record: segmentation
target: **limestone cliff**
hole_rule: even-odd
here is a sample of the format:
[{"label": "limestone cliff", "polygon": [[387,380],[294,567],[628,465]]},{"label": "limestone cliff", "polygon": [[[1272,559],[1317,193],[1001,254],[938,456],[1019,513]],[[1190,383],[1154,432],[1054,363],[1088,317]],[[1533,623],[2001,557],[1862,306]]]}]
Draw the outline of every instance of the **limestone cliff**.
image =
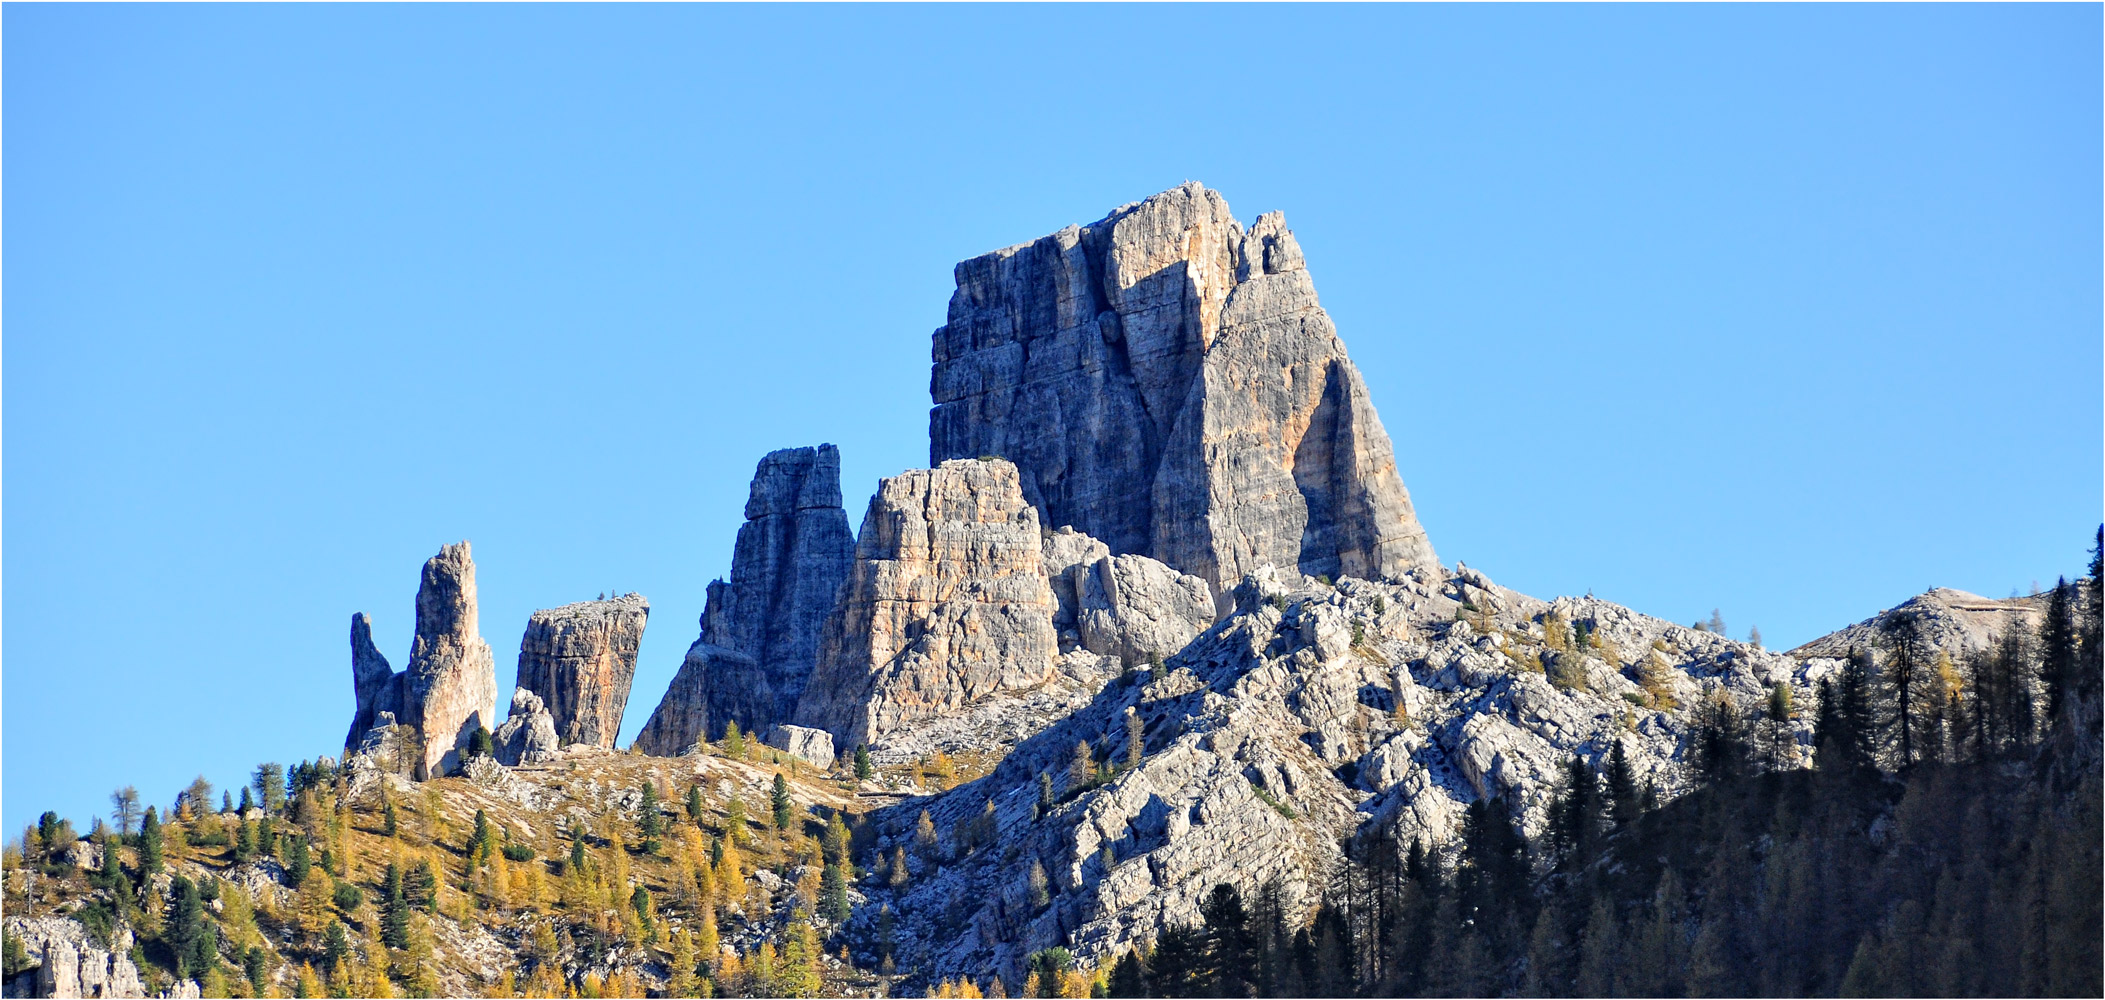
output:
[{"label": "limestone cliff", "polygon": [[840,496],[838,450],[831,444],[773,451],[758,463],[737,539],[730,578],[710,584],[700,635],[636,744],[647,753],[673,756],[699,740],[720,735],[725,723],[735,721],[745,732],[763,732],[769,724],[789,721],[817,660],[819,636],[854,557],[855,543]]},{"label": "limestone cliff", "polygon": [[517,671],[519,687],[539,695],[546,704],[562,745],[585,743],[606,748],[614,747],[635,670],[637,654],[649,613],[649,602],[639,595],[632,593],[609,600],[579,602],[533,613],[521,641]]},{"label": "limestone cliff", "polygon": [[1070,525],[1105,542],[1113,554],[1144,554],[1224,589],[1267,562],[1314,576],[1396,578],[1413,571],[1437,573],[1437,561],[1397,472],[1391,443],[1329,318],[1319,305],[1299,247],[1278,213],[1265,215],[1246,233],[1217,193],[1188,183],[1079,227],[960,263],[947,324],[933,335],[931,461],[996,454],[1019,465],[1023,495],[1050,525]]},{"label": "limestone cliff", "polygon": [[933,470],[912,470],[882,482],[866,513],[849,578],[824,632],[818,664],[796,712],[796,724],[830,731],[841,748],[867,743],[905,722],[952,712],[998,692],[1032,687],[1052,679],[1057,643],[1052,623],[1054,603],[1042,562],[1038,513],[1023,501],[1016,466],[1003,460],[946,461]]}]

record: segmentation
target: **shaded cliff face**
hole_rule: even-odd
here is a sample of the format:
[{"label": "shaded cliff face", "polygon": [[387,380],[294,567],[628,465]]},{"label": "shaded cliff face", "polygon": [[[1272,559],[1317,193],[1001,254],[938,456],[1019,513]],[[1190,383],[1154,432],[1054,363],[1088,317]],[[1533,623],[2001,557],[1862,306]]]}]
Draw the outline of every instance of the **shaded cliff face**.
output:
[{"label": "shaded cliff face", "polygon": [[393,671],[391,665],[371,639],[371,617],[362,612],[352,615],[350,638],[356,709],[345,743],[346,748],[357,747],[374,726],[380,711],[400,716],[401,711],[401,676]]},{"label": "shaded cliff face", "polygon": [[1055,605],[1042,562],[1038,513],[1023,501],[1016,466],[1006,461],[957,460],[931,470],[913,470],[883,481],[866,514],[851,575],[827,624],[818,664],[797,710],[796,724],[829,731],[842,749],[871,741],[909,721],[950,713],[999,692],[1031,687],[1052,679],[1057,642],[1052,623]]},{"label": "shaded cliff face", "polygon": [[769,725],[789,721],[817,660],[821,632],[854,559],[855,543],[840,496],[838,450],[830,444],[772,452],[758,463],[735,548],[730,580],[711,583],[700,636],[636,744],[646,753],[673,756],[700,739],[719,736],[726,722],[736,722],[745,732],[764,732]]},{"label": "shaded cliff face", "polygon": [[493,654],[479,634],[475,569],[468,542],[446,546],[425,564],[416,603],[416,631],[404,682],[402,721],[417,728],[424,738],[423,769],[427,774],[446,774],[459,765],[461,749],[478,726],[494,729],[496,692]]},{"label": "shaded cliff face", "polygon": [[1147,555],[1223,589],[1266,562],[1312,575],[1398,578],[1414,570],[1437,573],[1437,561],[1396,470],[1391,442],[1315,293],[1298,246],[1278,214],[1265,215],[1246,234],[1217,193],[1191,183],[1116,211],[1101,221],[960,263],[947,325],[933,335],[931,461],[992,455],[1017,463],[1024,496],[1051,525],[1070,525],[1104,542],[1114,554]]},{"label": "shaded cliff face", "polygon": [[649,612],[648,600],[634,593],[610,600],[575,603],[533,613],[522,638],[518,666],[518,687],[539,695],[546,705],[562,745],[585,743],[609,749],[614,746],[634,675],[637,654]]}]

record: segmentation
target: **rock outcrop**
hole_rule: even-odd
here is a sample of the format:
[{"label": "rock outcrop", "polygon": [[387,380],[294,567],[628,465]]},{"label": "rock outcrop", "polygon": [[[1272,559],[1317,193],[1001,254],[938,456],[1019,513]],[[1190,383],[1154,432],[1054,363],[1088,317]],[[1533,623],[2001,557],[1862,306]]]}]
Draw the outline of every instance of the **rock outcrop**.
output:
[{"label": "rock outcrop", "polygon": [[8,919],[7,924],[8,937],[21,942],[29,959],[37,965],[34,996],[66,998],[99,997],[137,997],[146,995],[139,971],[129,955],[134,938],[129,928],[119,926],[109,947],[100,944],[91,937],[80,922],[53,916]]},{"label": "rock outcrop", "polygon": [[[938,832],[958,829],[993,803],[1000,851],[940,843],[944,863],[917,870],[905,890],[874,890],[873,900],[904,916],[896,940],[913,942],[900,957],[940,975],[991,969],[1012,982],[1031,951],[1062,944],[1089,963],[1107,961],[1173,923],[1197,923],[1201,901],[1216,883],[1236,884],[1249,899],[1270,881],[1293,913],[1314,905],[1343,839],[1397,848],[1449,840],[1470,802],[1497,797],[1531,833],[1541,834],[1565,763],[1576,755],[1598,769],[1619,744],[1640,781],[1671,797],[1683,788],[1688,712],[1711,696],[1757,707],[1771,684],[1788,683],[1802,706],[1837,660],[1801,661],[1652,618],[1592,598],[1539,601],[1507,590],[1467,567],[1441,582],[1344,580],[1333,586],[1266,568],[1233,589],[1231,612],[1157,668],[1103,685],[1091,701],[1019,743],[991,774],[941,796],[877,813],[870,823],[880,852],[911,843],[919,812],[926,807]],[[1066,790],[1064,776],[1080,742],[1102,757],[1126,761],[1130,717],[1138,722],[1142,759],[1107,783]],[[1024,874],[1039,860],[1054,887],[1050,906],[1033,906]],[[1040,815],[1037,780],[1051,773],[1062,802]],[[913,721],[891,738],[902,742],[947,720]],[[1801,745],[1810,740],[1810,709],[1786,729]],[[962,918],[945,912],[948,900],[969,900]]]},{"label": "rock outcrop", "polygon": [[825,629],[818,664],[796,712],[796,724],[829,731],[840,748],[871,742],[908,721],[953,712],[996,693],[1039,685],[1053,678],[1057,641],[1052,622],[1055,606],[1043,566],[1038,513],[1022,499],[1017,466],[1004,460],[950,460],[931,470],[912,470],[882,482],[865,515],[850,576]]},{"label": "rock outcrop", "polygon": [[352,615],[350,634],[354,688],[356,703],[353,720],[345,742],[345,747],[357,747],[373,727],[379,712],[399,712],[402,675],[395,673],[385,657],[374,644],[371,635],[371,618],[363,612]]},{"label": "rock outcrop", "polygon": [[637,654],[649,613],[649,602],[635,592],[613,599],[574,603],[533,613],[522,638],[517,669],[519,687],[541,696],[562,744],[588,744],[604,748],[614,747],[634,676]]},{"label": "rock outcrop", "polygon": [[770,452],[757,466],[734,552],[730,580],[715,580],[709,587],[701,634],[636,743],[645,753],[670,756],[719,733],[728,721],[754,733],[791,718],[814,668],[822,630],[855,557],[855,541],[841,500],[838,451],[832,444]]},{"label": "rock outcrop", "polygon": [[960,263],[947,323],[933,338],[931,461],[995,454],[1019,465],[1023,495],[1050,524],[1068,524],[1104,542],[1113,554],[1146,555],[1224,589],[1268,562],[1314,576],[1396,578],[1414,572],[1437,575],[1437,561],[1397,472],[1391,442],[1315,293],[1298,245],[1277,212],[1263,216],[1246,233],[1218,194],[1192,183],[1118,209],[1100,221]]},{"label": "rock outcrop", "polygon": [[369,745],[384,713],[415,732],[421,745],[414,768],[420,777],[448,773],[460,764],[460,751],[477,727],[489,728],[494,721],[495,677],[492,650],[479,636],[475,573],[469,542],[445,546],[424,565],[416,603],[416,627],[408,667],[400,674],[388,672],[388,663],[371,642],[369,617],[354,614],[351,633],[356,707],[346,746],[351,751]]},{"label": "rock outcrop", "polygon": [[831,735],[825,731],[792,725],[776,724],[769,727],[763,741],[767,746],[777,749],[822,769],[829,769],[833,766],[836,756]]},{"label": "rock outcrop", "polygon": [[1985,649],[2013,628],[2036,632],[2048,601],[2044,595],[1996,600],[1949,588],[1935,588],[1871,618],[1820,637],[1789,651],[1799,658],[1849,656],[1853,650],[1871,655],[1888,645],[1901,622],[1909,619],[1928,648],[1948,653],[1955,661],[1968,652]]},{"label": "rock outcrop", "polygon": [[1043,555],[1058,607],[1054,620],[1064,649],[1074,646],[1133,665],[1173,655],[1215,620],[1215,603],[1205,581],[1140,555],[1111,555],[1106,545],[1067,526],[1045,537]]},{"label": "rock outcrop", "polygon": [[552,760],[559,754],[563,745],[556,721],[539,695],[524,687],[515,690],[507,720],[493,734],[496,760],[508,766],[542,763]]}]

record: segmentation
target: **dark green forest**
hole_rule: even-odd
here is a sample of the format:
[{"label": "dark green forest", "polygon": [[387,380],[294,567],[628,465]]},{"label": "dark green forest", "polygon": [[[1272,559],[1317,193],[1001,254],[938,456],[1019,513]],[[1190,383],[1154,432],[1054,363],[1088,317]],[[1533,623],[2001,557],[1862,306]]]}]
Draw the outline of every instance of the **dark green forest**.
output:
[{"label": "dark green forest", "polygon": [[1123,955],[1108,980],[1111,997],[1290,996],[2104,996],[2101,865],[2100,565],[2095,547],[2086,576],[2053,588],[2038,632],[2015,631],[1957,664],[1939,660],[1916,621],[1896,613],[1882,623],[1881,638],[1820,686],[1809,769],[1778,735],[1787,694],[1747,712],[1721,699],[1700,708],[1687,750],[1696,787],[1662,806],[1612,751],[1598,769],[1574,757],[1544,832],[1529,839],[1500,800],[1474,802],[1456,844],[1436,848],[1368,836],[1346,844],[1312,925],[1296,930],[1274,885],[1246,897],[1227,884],[1213,890],[1199,925],[1167,928],[1148,951]]}]

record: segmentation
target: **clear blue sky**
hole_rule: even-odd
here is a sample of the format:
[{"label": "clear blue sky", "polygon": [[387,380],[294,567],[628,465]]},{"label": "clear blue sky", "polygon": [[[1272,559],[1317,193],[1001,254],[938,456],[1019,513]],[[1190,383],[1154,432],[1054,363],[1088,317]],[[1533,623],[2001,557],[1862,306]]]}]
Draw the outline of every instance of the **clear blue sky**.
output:
[{"label": "clear blue sky", "polygon": [[925,463],[928,354],[958,259],[1042,235],[1191,178],[1223,191],[1241,218],[1283,209],[1397,446],[1399,465],[1440,554],[1542,597],[1586,591],[1686,623],[1720,607],[1732,630],[1790,646],[1940,584],[1998,596],[2079,568],[2101,509],[2100,7],[1165,7],[7,6],[4,11],[4,819],[10,832],[52,807],[83,823],[125,782],[164,805],[197,772],[226,786],[256,763],[337,753],[351,710],[347,618],[363,609],[395,666],[405,663],[419,564],[443,543],[471,538],[503,694],[531,610],[634,588],[654,603],[623,738],[644,722],[695,635],[707,581],[725,572],[754,460],[768,449],[839,443],[854,522],[878,478]]}]

